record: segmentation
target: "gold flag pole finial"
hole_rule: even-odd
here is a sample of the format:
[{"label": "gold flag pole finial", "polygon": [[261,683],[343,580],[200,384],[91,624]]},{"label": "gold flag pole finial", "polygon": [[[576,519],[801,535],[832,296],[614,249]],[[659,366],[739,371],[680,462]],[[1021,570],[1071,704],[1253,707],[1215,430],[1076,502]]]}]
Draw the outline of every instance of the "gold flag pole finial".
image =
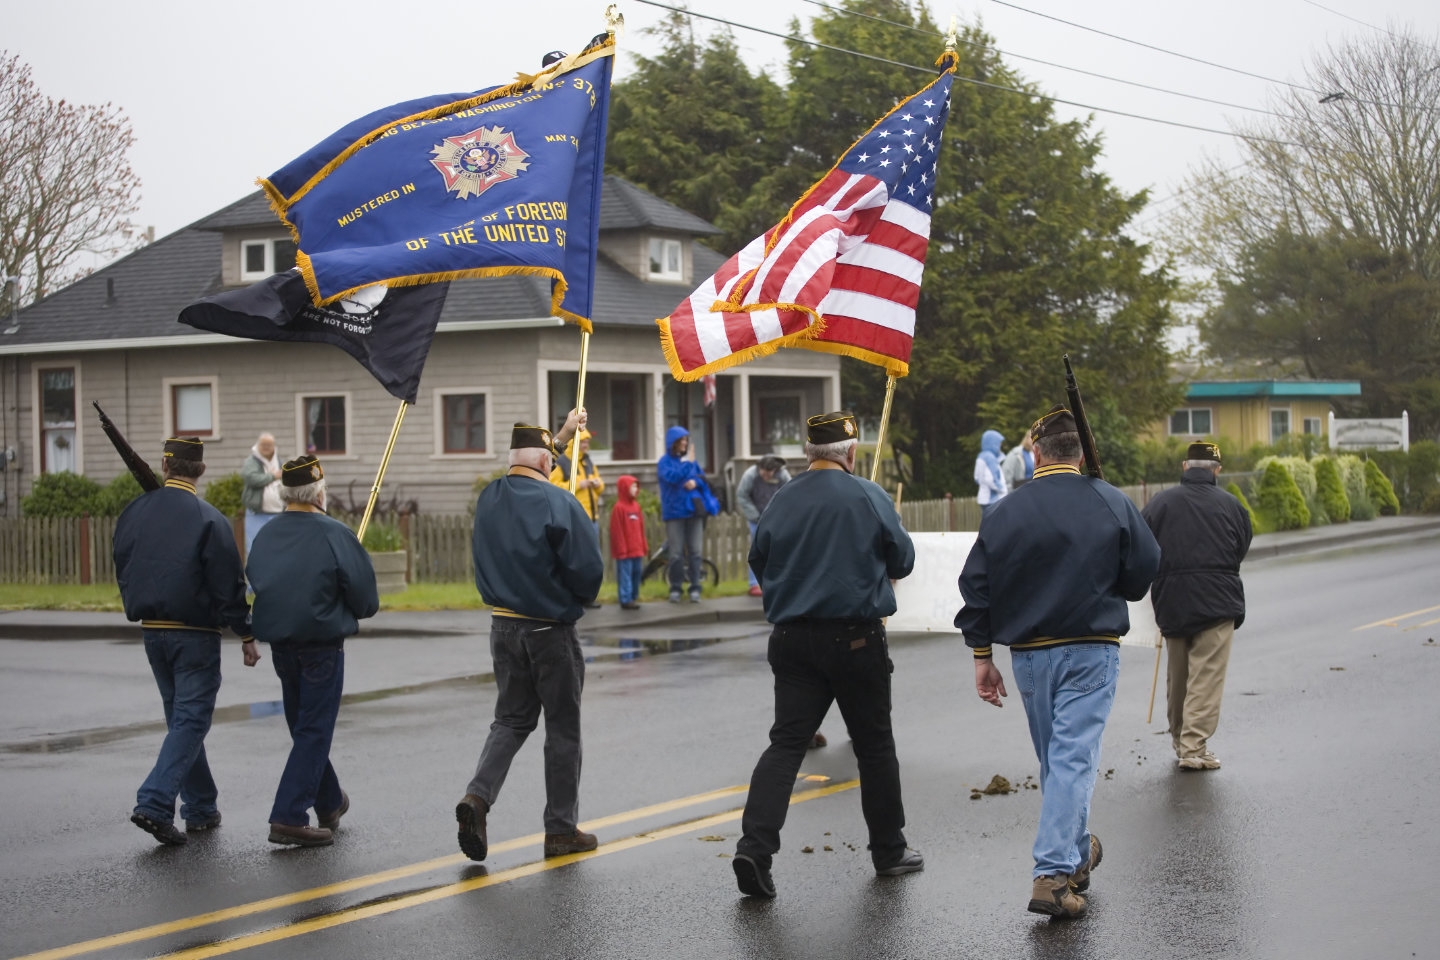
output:
[{"label": "gold flag pole finial", "polygon": [[605,8],[604,15],[607,25],[607,31],[611,39],[617,39],[623,32],[625,20],[618,4],[612,3]]},{"label": "gold flag pole finial", "polygon": [[945,45],[945,52],[954,54],[956,52],[958,40],[958,18],[952,14],[950,19],[948,32],[946,34],[944,39]]}]

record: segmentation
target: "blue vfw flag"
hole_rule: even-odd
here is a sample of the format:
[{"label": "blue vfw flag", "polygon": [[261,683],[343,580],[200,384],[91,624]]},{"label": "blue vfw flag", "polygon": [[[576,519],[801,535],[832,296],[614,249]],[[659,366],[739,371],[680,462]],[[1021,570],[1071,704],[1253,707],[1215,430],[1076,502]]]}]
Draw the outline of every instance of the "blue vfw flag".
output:
[{"label": "blue vfw flag", "polygon": [[399,287],[473,277],[525,274],[552,278],[552,313],[589,330],[614,40],[603,36],[579,54],[568,56],[532,77],[523,75],[511,84],[466,94],[429,97],[390,106],[349,124],[260,183],[298,243],[297,262],[314,305],[330,304],[376,283]]}]

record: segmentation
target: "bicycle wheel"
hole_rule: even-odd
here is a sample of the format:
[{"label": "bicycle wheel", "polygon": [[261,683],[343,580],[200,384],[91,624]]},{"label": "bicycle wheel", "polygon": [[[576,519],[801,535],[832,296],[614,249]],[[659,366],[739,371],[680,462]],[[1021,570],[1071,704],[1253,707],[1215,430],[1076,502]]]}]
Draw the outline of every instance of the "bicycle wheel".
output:
[{"label": "bicycle wheel", "polygon": [[718,587],[720,580],[720,575],[717,564],[707,558],[703,558],[703,563],[708,571],[708,578],[712,587]]}]

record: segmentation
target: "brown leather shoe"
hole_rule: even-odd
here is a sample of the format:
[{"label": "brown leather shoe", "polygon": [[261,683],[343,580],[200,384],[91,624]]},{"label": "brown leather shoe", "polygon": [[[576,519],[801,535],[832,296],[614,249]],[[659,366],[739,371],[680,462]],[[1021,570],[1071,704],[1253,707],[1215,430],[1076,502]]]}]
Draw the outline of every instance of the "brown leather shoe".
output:
[{"label": "brown leather shoe", "polygon": [[817,731],[812,737],[811,741],[807,749],[817,749],[827,746],[828,740],[822,732]]},{"label": "brown leather shoe", "polygon": [[1070,882],[1072,889],[1078,892],[1083,892],[1089,888],[1091,872],[1100,864],[1103,858],[1103,848],[1097,837],[1091,833],[1090,842],[1090,855],[1088,861],[1076,870],[1072,876]]},{"label": "brown leather shoe", "polygon": [[340,819],[347,813],[350,807],[350,801],[347,793],[342,788],[342,798],[340,806],[336,810],[322,815],[317,809],[318,826],[333,831],[338,827]]},{"label": "brown leather shoe", "polygon": [[291,845],[305,847],[327,846],[333,844],[333,835],[330,829],[306,825],[298,826],[272,822],[270,825],[269,842],[282,845]]},{"label": "brown leather shoe", "polygon": [[582,832],[577,829],[571,834],[546,834],[544,840],[544,856],[548,858],[596,850],[598,841],[595,835]]},{"label": "brown leather shoe", "polygon": [[1058,874],[1050,876],[1042,876],[1034,879],[1032,889],[1032,897],[1027,908],[1029,912],[1063,918],[1075,918],[1084,914],[1087,907],[1086,899],[1071,888],[1069,875]]},{"label": "brown leather shoe", "polygon": [[483,861],[487,855],[488,851],[486,816],[490,808],[488,803],[476,795],[466,794],[456,806],[456,817],[458,825],[458,842],[461,850],[470,860]]}]

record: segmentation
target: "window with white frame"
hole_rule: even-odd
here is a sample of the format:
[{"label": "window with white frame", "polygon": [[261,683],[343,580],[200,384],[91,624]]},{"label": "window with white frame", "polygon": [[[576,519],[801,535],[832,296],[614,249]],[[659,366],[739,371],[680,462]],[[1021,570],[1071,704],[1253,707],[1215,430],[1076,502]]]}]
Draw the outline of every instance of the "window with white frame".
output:
[{"label": "window with white frame", "polygon": [[39,368],[37,375],[39,422],[39,457],[41,473],[79,472],[76,420],[78,386],[77,367]]},{"label": "window with white frame", "polygon": [[242,240],[241,247],[241,270],[240,279],[245,282],[258,281],[274,274],[292,269],[296,264],[296,244],[290,239]]},{"label": "window with white frame", "polygon": [[216,377],[187,379],[165,379],[164,384],[166,393],[165,400],[168,434],[175,436],[196,436],[210,438],[219,436]]},{"label": "window with white frame", "polygon": [[650,279],[662,281],[683,281],[683,259],[681,241],[674,239],[651,237],[648,242],[648,273]]},{"label": "window with white frame", "polygon": [[301,399],[305,453],[317,455],[343,455],[348,453],[348,395],[306,396]]},{"label": "window with white frame", "polygon": [[1321,418],[1315,417],[1307,417],[1303,419],[1303,434],[1308,435],[1319,436],[1323,434],[1323,422]]},{"label": "window with white frame", "polygon": [[1270,437],[1271,443],[1275,443],[1291,432],[1291,411],[1287,408],[1271,408],[1270,413]]},{"label": "window with white frame", "polygon": [[1207,436],[1212,434],[1212,411],[1208,408],[1183,408],[1175,411],[1171,414],[1169,433],[1173,436]]},{"label": "window with white frame", "polygon": [[489,453],[488,391],[476,389],[437,390],[437,419],[439,430],[438,454],[484,455]]}]

